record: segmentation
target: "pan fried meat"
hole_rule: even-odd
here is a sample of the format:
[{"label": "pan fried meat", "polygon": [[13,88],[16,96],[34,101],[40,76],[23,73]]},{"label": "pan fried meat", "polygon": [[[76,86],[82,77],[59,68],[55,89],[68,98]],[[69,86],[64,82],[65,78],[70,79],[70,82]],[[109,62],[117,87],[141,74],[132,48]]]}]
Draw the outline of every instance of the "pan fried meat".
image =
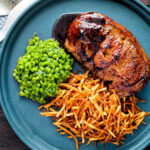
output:
[{"label": "pan fried meat", "polygon": [[94,12],[89,12],[84,14],[83,14],[75,19],[70,25],[68,31],[67,37],[65,43],[65,48],[74,55],[75,58],[87,68],[93,72],[99,78],[109,82],[109,86],[110,90],[115,90],[117,94],[121,97],[130,95],[141,90],[147,82],[150,76],[150,63],[149,59],[144,51],[136,39],[126,28],[119,24],[114,21],[108,17],[98,13]]}]

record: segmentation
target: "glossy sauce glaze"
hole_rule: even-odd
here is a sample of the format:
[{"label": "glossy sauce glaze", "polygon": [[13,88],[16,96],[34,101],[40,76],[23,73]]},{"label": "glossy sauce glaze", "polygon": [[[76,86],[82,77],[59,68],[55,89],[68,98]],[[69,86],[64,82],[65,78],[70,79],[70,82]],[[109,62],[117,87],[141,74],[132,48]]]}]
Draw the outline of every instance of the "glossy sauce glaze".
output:
[{"label": "glossy sauce glaze", "polygon": [[141,90],[147,82],[150,76],[150,62],[147,56],[142,48],[136,39],[126,28],[119,24],[114,21],[108,17],[96,12],[89,12],[83,14],[75,19],[70,25],[68,31],[67,38],[65,42],[65,46],[68,51],[72,53],[79,62],[83,63],[84,66],[96,74],[96,76],[105,81],[110,81],[110,88],[116,91],[120,97],[128,96],[136,92]]},{"label": "glossy sauce glaze", "polygon": [[[119,56],[121,45],[117,46],[116,47],[109,58],[107,56],[106,58],[108,48],[114,47],[115,43],[117,45],[118,43],[114,41],[115,42],[112,42],[112,38],[110,36],[109,39],[105,45],[104,49],[100,46],[102,42],[106,39],[106,35],[109,34],[109,30],[106,32],[104,32],[104,26],[106,23],[106,18],[98,14],[93,12],[88,12],[90,13],[80,16],[82,17],[77,17],[77,18],[71,25],[68,31],[68,36],[69,42],[73,41],[73,44],[78,43],[79,45],[78,44],[79,49],[77,51],[80,56],[82,60],[82,62],[89,61],[89,63],[91,63],[97,67],[101,69],[109,66],[110,64],[115,62],[115,61]],[[93,60],[94,58],[94,62],[93,64]],[[99,61],[96,60],[98,59]]]}]

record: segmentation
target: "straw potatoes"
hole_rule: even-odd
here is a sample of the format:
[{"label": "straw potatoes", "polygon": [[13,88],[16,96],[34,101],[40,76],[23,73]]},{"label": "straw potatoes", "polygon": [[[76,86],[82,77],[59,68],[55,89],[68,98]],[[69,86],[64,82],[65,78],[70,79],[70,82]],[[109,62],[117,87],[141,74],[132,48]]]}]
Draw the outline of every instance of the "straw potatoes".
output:
[{"label": "straw potatoes", "polygon": [[104,84],[104,82],[98,79],[94,79],[87,71],[85,74],[78,75],[72,74],[67,83],[61,83],[59,91],[59,95],[53,99],[50,103],[39,107],[40,110],[44,110],[40,114],[44,116],[51,117],[54,121],[54,125],[60,128],[56,131],[60,131],[60,134],[69,134],[68,138],[73,138],[75,141],[77,150],[79,150],[79,144],[87,142],[87,146],[92,141],[104,143],[109,142],[118,145],[123,142],[126,134],[133,134],[133,129],[137,129],[140,123],[144,123],[143,118],[149,114],[141,110],[136,104],[139,100],[134,96],[127,98],[125,97],[121,100],[115,92],[110,93],[107,88]]}]

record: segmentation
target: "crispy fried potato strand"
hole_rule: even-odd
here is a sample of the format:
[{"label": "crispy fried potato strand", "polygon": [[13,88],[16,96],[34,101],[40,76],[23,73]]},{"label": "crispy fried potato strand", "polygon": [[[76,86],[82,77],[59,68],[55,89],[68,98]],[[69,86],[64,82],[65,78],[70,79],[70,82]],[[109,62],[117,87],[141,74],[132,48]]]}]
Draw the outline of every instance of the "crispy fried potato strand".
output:
[{"label": "crispy fried potato strand", "polygon": [[72,74],[67,83],[61,83],[59,91],[59,95],[55,98],[48,104],[39,107],[39,110],[42,110],[41,115],[50,117],[55,118],[54,125],[58,127],[57,131],[60,131],[60,134],[69,134],[68,138],[73,138],[76,143],[77,150],[79,150],[79,143],[84,143],[86,139],[88,140],[87,145],[92,141],[100,141],[104,144],[108,142],[118,145],[125,139],[125,134],[133,134],[133,129],[137,129],[140,123],[144,123],[144,118],[149,114],[141,110],[136,104],[140,100],[134,96],[131,96],[127,98],[125,96],[121,101],[115,92],[111,93],[108,90],[106,86],[104,86],[104,81],[100,81],[99,79],[95,79],[86,72],[85,74],[75,75],[77,74]]}]

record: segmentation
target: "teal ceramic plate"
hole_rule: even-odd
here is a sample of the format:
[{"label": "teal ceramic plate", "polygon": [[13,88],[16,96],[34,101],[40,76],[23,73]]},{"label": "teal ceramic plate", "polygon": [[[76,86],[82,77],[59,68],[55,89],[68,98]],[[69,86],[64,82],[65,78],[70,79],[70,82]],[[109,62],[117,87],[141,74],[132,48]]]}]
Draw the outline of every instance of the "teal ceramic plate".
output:
[{"label": "teal ceramic plate", "polygon": [[[149,12],[147,8],[139,4],[141,3],[128,0],[122,1],[120,4],[120,1],[102,0],[62,0],[58,1],[50,0],[37,0],[31,7],[24,11],[24,12],[17,20],[12,27],[6,37],[1,50],[0,77],[0,81],[1,103],[3,110],[11,126],[22,141],[28,145],[31,149],[40,150],[74,150],[76,149],[74,140],[68,138],[64,135],[60,136],[58,132],[56,132],[56,127],[52,124],[52,120],[50,118],[42,117],[38,109],[39,104],[28,99],[19,96],[19,84],[14,80],[13,75],[13,70],[16,66],[18,58],[24,54],[28,41],[33,35],[36,31],[38,36],[42,39],[46,39],[51,37],[51,33],[52,27],[57,17],[64,13],[71,12],[80,12],[95,11],[103,14],[108,16],[124,26],[132,32],[139,42],[144,49],[148,56],[150,57],[150,23]],[[120,147],[115,146],[111,144],[106,144],[106,150],[111,150],[115,149],[120,150],[124,150],[143,149],[150,144],[150,119],[148,116],[145,120],[147,124],[145,125],[140,125],[139,129],[134,131],[134,135],[128,135],[126,140],[124,142],[125,144]],[[145,111],[150,111],[150,81],[145,88],[138,94],[138,97],[148,100],[146,104],[139,103],[140,107]],[[94,150],[94,142],[88,146],[84,145],[86,144],[80,146],[81,150]],[[103,149],[103,144],[98,144],[98,149]]]}]

